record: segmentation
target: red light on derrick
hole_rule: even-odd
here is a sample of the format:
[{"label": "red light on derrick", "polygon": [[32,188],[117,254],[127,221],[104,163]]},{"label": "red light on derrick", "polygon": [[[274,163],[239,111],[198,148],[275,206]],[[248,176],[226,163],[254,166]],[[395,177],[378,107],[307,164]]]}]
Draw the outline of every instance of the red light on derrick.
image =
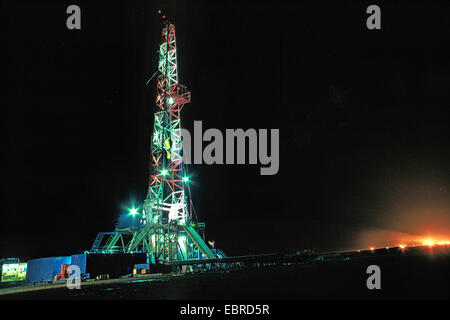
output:
[{"label": "red light on derrick", "polygon": [[159,13],[157,14],[161,14],[161,10],[156,11]]}]

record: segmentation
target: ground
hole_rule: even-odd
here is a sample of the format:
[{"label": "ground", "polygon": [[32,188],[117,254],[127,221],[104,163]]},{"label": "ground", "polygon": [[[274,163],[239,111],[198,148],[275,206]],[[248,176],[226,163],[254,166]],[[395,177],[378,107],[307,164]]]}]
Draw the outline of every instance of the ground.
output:
[{"label": "ground", "polygon": [[[0,299],[131,299],[180,300],[190,299],[199,300],[232,299],[279,300],[302,299],[448,299],[450,295],[449,288],[450,255],[426,254],[428,255],[389,255],[357,257],[345,260],[318,262],[310,264],[272,267],[247,271],[225,272],[216,272],[186,275],[149,275],[130,278],[88,282],[82,283],[81,290],[70,290],[63,284],[41,286],[25,286],[0,290]],[[366,281],[369,276],[366,272],[367,267],[374,264],[381,268],[381,290],[369,290],[366,285]]]}]

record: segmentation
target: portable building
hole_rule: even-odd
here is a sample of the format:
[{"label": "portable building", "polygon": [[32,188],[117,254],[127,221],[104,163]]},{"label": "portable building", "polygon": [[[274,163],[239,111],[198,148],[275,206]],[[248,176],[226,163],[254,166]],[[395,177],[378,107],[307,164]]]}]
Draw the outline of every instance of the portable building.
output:
[{"label": "portable building", "polygon": [[48,282],[53,281],[55,274],[57,276],[62,264],[71,264],[71,256],[65,256],[63,257],[51,257],[43,258],[28,260],[28,266],[27,270],[26,281],[29,283]]}]

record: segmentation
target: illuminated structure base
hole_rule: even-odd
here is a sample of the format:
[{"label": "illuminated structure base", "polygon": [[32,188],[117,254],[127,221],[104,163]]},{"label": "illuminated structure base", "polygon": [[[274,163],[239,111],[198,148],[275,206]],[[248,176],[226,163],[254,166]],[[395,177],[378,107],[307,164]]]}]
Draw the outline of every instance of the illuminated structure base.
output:
[{"label": "illuminated structure base", "polygon": [[162,225],[155,225],[147,227],[123,229],[116,228],[115,232],[103,232],[98,234],[90,253],[135,253],[140,252],[149,253],[153,263],[163,262],[178,260],[213,259],[218,258],[206,244],[203,238],[199,235],[204,227],[204,224],[200,223],[195,226],[192,222],[189,226],[183,225],[177,225],[173,223]]}]

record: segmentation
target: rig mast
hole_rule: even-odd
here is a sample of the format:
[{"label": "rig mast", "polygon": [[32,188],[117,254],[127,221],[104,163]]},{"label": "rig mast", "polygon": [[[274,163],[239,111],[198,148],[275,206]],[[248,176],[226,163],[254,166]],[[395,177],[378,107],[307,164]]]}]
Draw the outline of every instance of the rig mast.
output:
[{"label": "rig mast", "polygon": [[[181,112],[184,105],[190,102],[191,95],[187,88],[178,82],[177,55],[175,26],[167,20],[164,20],[161,43],[159,47],[159,56],[156,101],[157,110],[154,115],[154,123],[151,144],[151,172],[147,195],[141,211],[134,209],[123,219],[119,219],[119,223],[114,232],[106,233],[99,233],[90,253],[103,253],[122,252],[126,253],[141,252],[148,253],[153,263],[162,263],[175,260],[212,259],[217,258],[199,234],[205,226],[201,223],[195,224],[188,209],[185,188],[189,182],[189,177],[185,176],[184,166],[182,161]],[[102,247],[104,235],[108,238],[106,242]],[[131,218],[133,223],[123,223]]]}]

